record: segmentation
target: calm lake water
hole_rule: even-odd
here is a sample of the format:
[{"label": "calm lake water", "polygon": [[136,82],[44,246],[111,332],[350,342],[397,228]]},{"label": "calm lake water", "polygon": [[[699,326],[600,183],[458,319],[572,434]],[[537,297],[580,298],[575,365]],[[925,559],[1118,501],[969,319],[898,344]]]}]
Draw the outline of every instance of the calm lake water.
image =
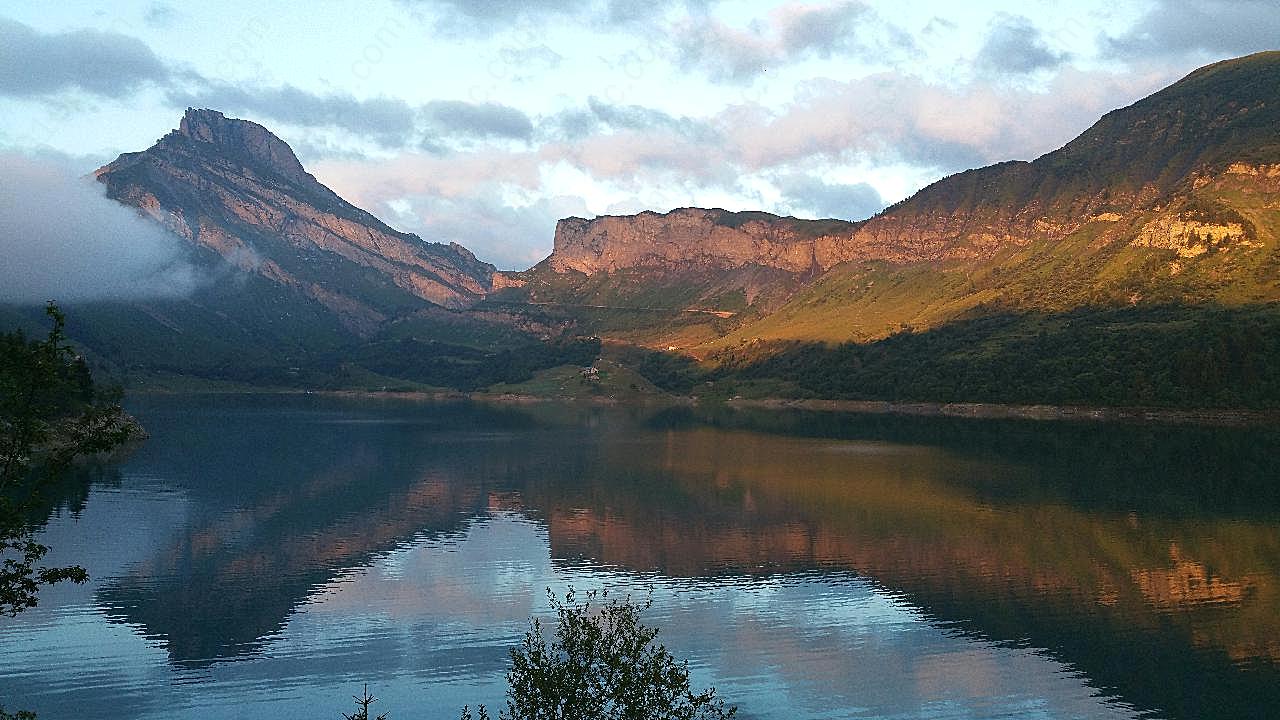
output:
[{"label": "calm lake water", "polygon": [[55,563],[81,563],[93,577],[87,585],[46,588],[37,609],[0,622],[0,703],[38,711],[40,718],[337,718],[365,682],[394,720],[456,718],[463,703],[501,705],[508,648],[518,642],[532,614],[547,614],[546,589],[608,589],[654,600],[647,617],[676,656],[688,659],[697,686],[713,685],[748,718],[1262,718],[1280,712],[1280,430],[1002,422],[719,410],[441,404],[293,396],[136,398],[131,405],[153,436],[123,463],[62,487],[50,500],[45,538]]}]

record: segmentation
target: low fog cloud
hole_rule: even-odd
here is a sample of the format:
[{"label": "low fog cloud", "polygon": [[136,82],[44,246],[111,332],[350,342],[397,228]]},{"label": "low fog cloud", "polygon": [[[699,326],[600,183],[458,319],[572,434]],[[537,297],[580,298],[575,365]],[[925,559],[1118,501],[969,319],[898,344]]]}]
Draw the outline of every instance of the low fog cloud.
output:
[{"label": "low fog cloud", "polygon": [[198,273],[190,261],[184,241],[136,212],[105,197],[102,185],[77,173],[66,159],[5,153],[0,158],[0,302],[18,303],[71,302],[176,297],[190,293],[198,283]]}]

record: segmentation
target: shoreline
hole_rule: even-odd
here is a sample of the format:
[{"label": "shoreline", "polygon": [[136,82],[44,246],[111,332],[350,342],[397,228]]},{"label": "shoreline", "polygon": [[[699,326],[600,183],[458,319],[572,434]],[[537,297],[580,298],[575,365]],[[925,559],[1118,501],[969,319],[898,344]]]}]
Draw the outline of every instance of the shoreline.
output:
[{"label": "shoreline", "polygon": [[1244,409],[1214,408],[1185,409],[1177,408],[1035,405],[988,403],[960,403],[766,398],[754,399],[736,398],[724,402],[730,407],[776,409],[795,409],[809,411],[982,419],[1012,419],[1040,421],[1127,422],[1224,426],[1229,427],[1280,424],[1280,412]]},{"label": "shoreline", "polygon": [[706,399],[693,396],[660,395],[622,398],[607,396],[558,395],[416,390],[310,390],[291,388],[185,390],[135,390],[130,393],[139,395],[226,394],[280,394],[434,402],[478,402],[520,405],[547,403],[577,403],[614,406],[623,405],[647,406],[658,405],[714,407],[720,405],[734,409],[796,410],[802,411],[928,417],[945,417],[994,420],[1008,419],[1034,421],[1101,422],[1126,422],[1236,427],[1280,424],[1280,411],[1222,408],[1187,408],[1072,406],[967,402],[946,402],[765,398]]}]

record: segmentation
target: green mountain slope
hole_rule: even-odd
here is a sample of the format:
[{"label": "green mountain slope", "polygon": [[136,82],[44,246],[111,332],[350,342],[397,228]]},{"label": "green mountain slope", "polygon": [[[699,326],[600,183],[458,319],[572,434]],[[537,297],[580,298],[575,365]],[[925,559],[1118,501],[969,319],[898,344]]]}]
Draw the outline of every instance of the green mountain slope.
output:
[{"label": "green mountain slope", "polygon": [[[708,351],[755,340],[866,341],[904,329],[935,327],[952,320],[992,313],[1063,312],[1083,307],[1216,303],[1228,306],[1266,304],[1280,299],[1280,52],[1270,52],[1208,66],[1146,99],[1108,115],[1071,143],[1030,163],[1006,163],[945,178],[859,227],[848,245],[849,260],[832,268],[771,315],[741,326],[703,348]],[[915,255],[900,251],[915,246]]]}]

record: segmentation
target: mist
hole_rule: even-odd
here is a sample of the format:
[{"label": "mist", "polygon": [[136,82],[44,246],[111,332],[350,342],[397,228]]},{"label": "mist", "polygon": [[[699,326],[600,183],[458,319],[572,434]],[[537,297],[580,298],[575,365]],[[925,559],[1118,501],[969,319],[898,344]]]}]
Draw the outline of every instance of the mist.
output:
[{"label": "mist", "polygon": [[0,302],[23,304],[43,303],[52,300],[62,303],[183,297],[198,287],[200,275],[190,259],[185,241],[128,208],[104,196],[105,188],[74,167],[69,157],[31,154],[0,153]]}]

